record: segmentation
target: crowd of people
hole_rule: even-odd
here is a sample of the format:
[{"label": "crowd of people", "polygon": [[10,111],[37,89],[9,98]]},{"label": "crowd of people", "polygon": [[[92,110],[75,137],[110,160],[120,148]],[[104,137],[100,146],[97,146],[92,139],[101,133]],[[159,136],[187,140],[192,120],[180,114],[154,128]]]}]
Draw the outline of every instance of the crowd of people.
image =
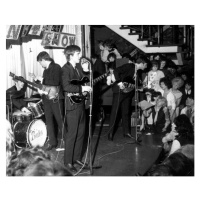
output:
[{"label": "crowd of people", "polygon": [[[109,129],[107,133],[109,141],[113,141],[116,129],[116,119],[121,108],[123,135],[133,141],[135,138],[131,133],[131,122],[132,100],[136,91],[138,95],[137,104],[138,104],[140,123],[140,130],[139,134],[162,134],[163,150],[165,154],[165,158],[161,164],[154,166],[148,173],[148,175],[185,175],[192,174],[192,166],[194,169],[194,157],[189,155],[194,144],[194,69],[190,66],[178,67],[168,58],[162,54],[150,55],[146,55],[139,53],[131,57],[128,53],[121,55],[114,44],[108,40],[99,42],[100,55],[94,54],[91,57],[92,68],[94,79],[106,73],[108,79],[99,81],[101,82],[93,88],[94,92],[100,92],[103,84],[112,87],[113,95]],[[67,61],[65,65],[61,67],[51,58],[47,52],[40,52],[37,57],[37,60],[44,69],[43,77],[31,76],[34,80],[57,89],[53,97],[45,91],[38,89],[38,92],[41,96],[43,103],[48,135],[48,147],[44,150],[39,148],[23,149],[17,152],[14,146],[14,138],[10,125],[7,131],[7,176],[17,176],[72,175],[78,171],[74,164],[82,167],[88,164],[82,162],[82,150],[85,133],[86,121],[85,101],[87,94],[92,92],[92,87],[88,85],[79,83],[83,77],[89,78],[89,70],[90,62],[81,62],[81,48],[75,45],[69,45],[64,51]],[[57,123],[58,129],[61,133],[65,143],[64,161],[64,166],[51,160],[47,152],[58,146],[57,135],[57,131],[54,124],[53,118],[55,118]],[[16,85],[7,91],[9,101],[9,95],[12,90],[12,95],[17,92],[21,91],[23,96],[27,86],[19,83],[15,79]],[[94,95],[93,107],[96,114],[101,106],[100,95]],[[24,112],[28,112],[25,104],[15,104],[16,99],[13,103],[16,108]],[[79,100],[79,103],[74,102],[74,97]],[[180,163],[179,167],[175,165],[176,161]],[[185,165],[187,166],[185,170],[183,169]]]},{"label": "crowd of people", "polygon": [[[102,43],[102,40],[99,44],[101,51],[99,59],[103,64],[93,70],[97,73],[101,74],[99,68],[103,68],[105,72],[109,70],[109,73],[106,84],[112,87],[113,94],[112,107],[110,118],[110,128],[108,132],[108,140],[113,141],[115,132],[115,126],[118,115],[118,112],[121,108],[123,135],[131,139],[135,139],[130,130],[131,109],[132,99],[135,94],[135,89],[136,89],[139,95],[136,103],[138,104],[140,116],[140,130],[139,134],[144,134],[149,135],[156,134],[160,134],[162,138],[164,155],[165,161],[162,156],[163,163],[156,168],[154,166],[153,170],[156,174],[155,170],[161,171],[170,168],[168,171],[168,175],[190,175],[194,174],[194,157],[188,157],[180,150],[183,148],[185,152],[193,153],[190,148],[194,148],[194,66],[189,65],[179,66],[175,65],[174,62],[162,54],[146,55],[139,53],[132,57],[126,54],[122,55],[121,58],[128,58],[128,62],[119,66],[116,66],[116,61],[119,56],[119,52],[117,50],[108,52],[107,46],[115,46],[108,44],[108,40]],[[182,166],[172,166],[177,158],[177,162],[182,161]],[[180,172],[171,172],[177,167],[182,168]],[[105,59],[105,55],[104,53],[106,50],[107,59]],[[133,91],[132,86],[133,86],[137,86]],[[188,164],[190,173],[187,170]],[[186,170],[184,171],[184,166]]]}]

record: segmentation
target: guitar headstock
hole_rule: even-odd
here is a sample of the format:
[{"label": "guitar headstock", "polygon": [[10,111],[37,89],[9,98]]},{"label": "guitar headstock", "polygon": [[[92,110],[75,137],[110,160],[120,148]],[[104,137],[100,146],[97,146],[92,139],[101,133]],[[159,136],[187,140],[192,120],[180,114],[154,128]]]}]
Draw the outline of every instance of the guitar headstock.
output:
[{"label": "guitar headstock", "polygon": [[14,78],[15,76],[15,74],[11,72],[10,73],[9,75]]},{"label": "guitar headstock", "polygon": [[14,78],[12,79],[18,80],[24,82],[25,79],[21,77],[15,75],[14,73],[10,72],[9,76],[10,75],[12,77]]}]

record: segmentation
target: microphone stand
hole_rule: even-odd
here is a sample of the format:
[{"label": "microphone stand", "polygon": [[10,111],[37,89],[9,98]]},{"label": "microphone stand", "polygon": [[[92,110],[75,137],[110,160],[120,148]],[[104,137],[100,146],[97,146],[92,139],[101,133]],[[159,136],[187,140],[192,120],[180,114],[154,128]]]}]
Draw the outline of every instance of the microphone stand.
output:
[{"label": "microphone stand", "polygon": [[[89,105],[89,133],[88,138],[89,136],[88,144],[89,160],[89,165],[90,175],[94,174],[93,173],[93,169],[97,169],[102,167],[100,166],[93,166],[92,151],[92,108],[93,98],[93,94],[94,93],[90,92],[89,99],[90,104]],[[89,66],[90,80],[90,86],[92,89],[93,91],[93,77],[92,73],[91,64],[88,60],[87,62],[89,63],[90,67]],[[84,169],[87,169],[87,167],[84,167]]]},{"label": "microphone stand", "polygon": [[136,119],[135,134],[135,141],[132,143],[131,141],[131,144],[135,144],[141,145],[141,141],[138,140],[138,133],[137,129],[138,119],[137,115],[138,117],[138,111],[137,107],[138,103],[138,82],[137,78],[138,78],[137,72],[137,68],[135,65],[135,111]]}]

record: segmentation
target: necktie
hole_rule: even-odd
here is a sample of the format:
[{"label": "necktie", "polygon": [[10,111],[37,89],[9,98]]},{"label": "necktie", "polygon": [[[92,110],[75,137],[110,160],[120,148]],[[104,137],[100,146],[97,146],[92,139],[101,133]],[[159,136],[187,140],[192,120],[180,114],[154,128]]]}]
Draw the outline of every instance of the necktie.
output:
[{"label": "necktie", "polygon": [[78,70],[76,66],[75,69],[75,70],[79,78],[80,78],[80,75]]}]

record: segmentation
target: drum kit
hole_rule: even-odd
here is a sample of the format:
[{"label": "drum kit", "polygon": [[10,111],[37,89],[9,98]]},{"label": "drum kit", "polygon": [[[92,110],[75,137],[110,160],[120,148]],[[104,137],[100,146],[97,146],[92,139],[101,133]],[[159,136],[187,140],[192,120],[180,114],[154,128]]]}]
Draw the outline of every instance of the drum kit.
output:
[{"label": "drum kit", "polygon": [[[43,147],[47,139],[47,133],[46,126],[42,119],[41,118],[44,114],[42,101],[38,98],[28,98],[23,100],[28,102],[28,108],[30,111],[30,113],[26,113],[21,111],[17,111],[12,114],[13,130],[15,138],[15,143],[16,147],[20,148],[27,147]],[[33,103],[34,101],[38,101],[37,103]]]}]

